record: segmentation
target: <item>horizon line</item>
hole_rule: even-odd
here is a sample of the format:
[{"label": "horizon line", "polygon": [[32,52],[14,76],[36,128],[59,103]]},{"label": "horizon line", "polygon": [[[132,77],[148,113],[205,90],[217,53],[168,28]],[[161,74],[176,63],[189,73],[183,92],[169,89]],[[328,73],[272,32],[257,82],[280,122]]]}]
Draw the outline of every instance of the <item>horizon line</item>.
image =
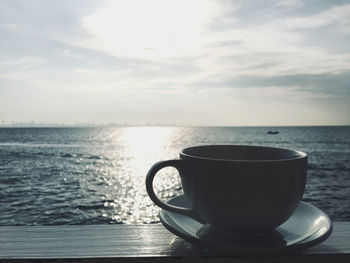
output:
[{"label": "horizon line", "polygon": [[303,124],[279,125],[200,125],[166,124],[57,124],[51,123],[53,124],[47,123],[40,124],[18,123],[13,124],[0,124],[0,128],[105,128],[139,127],[180,127],[187,128],[185,127],[194,128],[219,128],[242,127],[339,127],[350,126],[350,124],[313,124],[309,125]]}]

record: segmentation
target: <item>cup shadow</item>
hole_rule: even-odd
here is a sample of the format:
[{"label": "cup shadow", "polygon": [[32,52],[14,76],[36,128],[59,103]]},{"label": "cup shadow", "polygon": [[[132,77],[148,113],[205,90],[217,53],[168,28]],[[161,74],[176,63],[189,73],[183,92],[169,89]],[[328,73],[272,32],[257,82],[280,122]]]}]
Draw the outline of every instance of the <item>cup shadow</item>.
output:
[{"label": "cup shadow", "polygon": [[[175,238],[167,249],[162,251],[170,256],[176,257],[187,256],[203,257],[220,256],[240,256],[244,257],[269,256],[271,252],[276,255],[276,251],[270,249],[274,247],[279,247],[284,246],[286,242],[278,231],[272,231],[269,233],[249,235],[234,235],[221,232],[207,224],[198,230],[197,234],[201,240],[201,244],[192,244],[180,238]],[[229,251],[233,248],[231,247],[235,247],[231,254]],[[260,248],[254,252],[254,247]],[[265,251],[263,247],[270,248]]]},{"label": "cup shadow", "polygon": [[208,243],[212,245],[214,249],[216,248],[220,250],[227,247],[248,248],[262,248],[266,247],[269,248],[278,247],[282,247],[287,244],[282,235],[278,231],[274,230],[269,232],[261,233],[244,234],[238,233],[227,233],[216,229],[208,224],[207,224],[198,230],[197,235],[203,243]]}]

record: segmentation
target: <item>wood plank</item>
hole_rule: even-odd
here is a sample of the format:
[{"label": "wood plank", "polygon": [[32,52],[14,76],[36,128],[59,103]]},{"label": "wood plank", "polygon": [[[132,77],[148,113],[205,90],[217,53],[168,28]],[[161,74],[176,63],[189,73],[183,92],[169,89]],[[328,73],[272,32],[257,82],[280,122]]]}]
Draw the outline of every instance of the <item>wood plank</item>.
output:
[{"label": "wood plank", "polygon": [[[116,259],[147,258],[155,260],[158,258],[181,258],[185,257],[198,258],[210,258],[211,256],[201,249],[193,246],[167,231],[161,224],[154,224],[152,225],[88,225],[74,226],[70,225],[62,226],[18,226],[0,227],[0,259],[4,260],[9,259],[105,259]],[[332,255],[332,260],[345,258],[350,261],[350,222],[335,222],[332,235],[324,242],[314,247],[308,249],[295,257],[300,261],[300,257],[306,258],[311,257],[315,258],[317,256],[322,261]],[[220,259],[225,260],[224,254]],[[241,262],[246,262],[243,258]]]}]

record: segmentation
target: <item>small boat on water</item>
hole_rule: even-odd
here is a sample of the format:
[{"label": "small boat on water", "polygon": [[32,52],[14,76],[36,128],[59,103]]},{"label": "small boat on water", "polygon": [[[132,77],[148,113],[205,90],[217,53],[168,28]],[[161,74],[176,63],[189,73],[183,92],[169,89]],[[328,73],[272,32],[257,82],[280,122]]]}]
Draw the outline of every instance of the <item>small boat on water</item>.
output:
[{"label": "small boat on water", "polygon": [[267,134],[272,135],[280,134],[279,133],[279,131],[273,131],[269,130],[267,133]]}]

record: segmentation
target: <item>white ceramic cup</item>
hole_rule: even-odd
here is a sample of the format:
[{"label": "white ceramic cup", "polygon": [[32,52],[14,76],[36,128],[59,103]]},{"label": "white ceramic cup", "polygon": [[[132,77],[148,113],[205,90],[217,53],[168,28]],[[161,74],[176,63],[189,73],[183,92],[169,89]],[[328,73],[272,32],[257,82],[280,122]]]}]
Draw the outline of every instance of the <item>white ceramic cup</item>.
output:
[{"label": "white ceramic cup", "polygon": [[[302,198],[305,188],[307,169],[307,154],[299,151],[279,148],[241,145],[209,145],[190,147],[182,150],[178,159],[157,162],[150,169],[146,178],[146,189],[153,202],[161,208],[195,218],[201,222],[210,224],[214,228],[227,232],[239,233],[260,232],[270,231],[282,224],[291,216]],[[153,187],[153,180],[158,170],[168,166],[175,167],[179,172],[185,194],[189,201],[191,208],[178,207],[165,203],[156,196]]]}]

